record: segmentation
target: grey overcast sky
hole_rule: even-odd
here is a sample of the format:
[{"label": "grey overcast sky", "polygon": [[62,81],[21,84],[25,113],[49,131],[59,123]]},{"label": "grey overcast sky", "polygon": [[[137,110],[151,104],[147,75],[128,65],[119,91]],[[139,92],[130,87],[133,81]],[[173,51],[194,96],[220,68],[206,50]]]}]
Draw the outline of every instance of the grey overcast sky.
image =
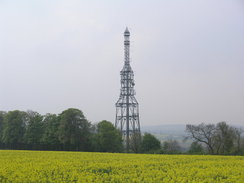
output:
[{"label": "grey overcast sky", "polygon": [[226,121],[232,124],[244,124],[244,0],[238,0],[130,0],[84,0],[0,0],[0,110],[26,110],[30,109],[42,113],[59,113],[63,110],[72,107],[81,109],[90,121],[95,122],[105,119],[114,122],[115,116],[115,103],[119,97],[120,83],[120,77],[119,73],[123,65],[123,33],[127,25],[131,33],[131,64],[135,74],[135,81],[136,97],[139,103],[141,125],[178,124],[191,123],[195,124],[203,122],[212,123]]}]

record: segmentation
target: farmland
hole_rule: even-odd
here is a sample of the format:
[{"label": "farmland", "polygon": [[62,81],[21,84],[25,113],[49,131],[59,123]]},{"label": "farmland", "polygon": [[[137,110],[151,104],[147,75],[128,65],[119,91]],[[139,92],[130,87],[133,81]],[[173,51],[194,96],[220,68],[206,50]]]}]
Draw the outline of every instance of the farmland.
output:
[{"label": "farmland", "polygon": [[209,182],[240,182],[244,182],[244,157],[238,156],[182,155],[157,155],[135,154],[98,153],[78,152],[63,152],[41,151],[18,151],[2,150],[0,153],[0,182],[72,182],[129,182],[194,182],[198,183],[202,182],[206,183]]}]

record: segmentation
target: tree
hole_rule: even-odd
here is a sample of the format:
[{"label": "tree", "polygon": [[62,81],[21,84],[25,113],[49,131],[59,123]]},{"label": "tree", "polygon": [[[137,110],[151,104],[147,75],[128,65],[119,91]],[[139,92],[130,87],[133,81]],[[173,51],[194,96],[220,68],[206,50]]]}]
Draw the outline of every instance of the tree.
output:
[{"label": "tree", "polygon": [[226,124],[228,123],[224,122],[221,122],[216,125],[216,134],[215,138],[216,144],[216,153],[219,154],[230,154],[234,152],[234,142],[237,138],[236,135],[235,131],[236,132],[234,128]]},{"label": "tree", "polygon": [[244,154],[244,146],[242,149],[241,147],[242,143],[241,145],[242,141],[241,137],[242,135],[241,134],[243,133],[243,129],[239,128],[234,128],[236,139],[236,147],[237,145],[236,150],[236,154]]},{"label": "tree", "polygon": [[79,109],[69,108],[61,113],[59,116],[60,123],[59,130],[59,139],[60,141],[63,145],[64,150],[85,150],[88,148],[89,142],[90,129],[90,124],[87,120],[83,114]]},{"label": "tree", "polygon": [[23,145],[23,139],[25,131],[26,123],[26,113],[21,111],[15,110],[16,111],[11,111],[6,114],[4,122],[3,136],[2,137],[3,141],[7,146],[8,148],[13,149],[17,149],[23,147],[20,145]]},{"label": "tree", "polygon": [[145,133],[143,136],[141,145],[142,151],[142,152],[147,153],[154,153],[158,152],[161,148],[161,144],[159,140],[156,137],[149,133]]},{"label": "tree", "polygon": [[4,111],[0,111],[0,148],[4,147],[3,146],[2,138],[3,132],[3,131],[4,125],[3,127],[4,121],[4,117],[6,113]]},{"label": "tree", "polygon": [[41,140],[43,133],[43,116],[36,112],[32,111],[28,111],[26,112],[27,116],[27,125],[24,137],[24,141],[27,145],[29,149],[40,149],[41,144]]},{"label": "tree", "polygon": [[163,153],[168,154],[177,154],[181,153],[181,148],[178,142],[179,141],[173,140],[167,140],[169,141],[165,141],[163,144]]},{"label": "tree", "polygon": [[240,149],[238,153],[240,155],[244,155],[244,137],[242,136],[240,140]]},{"label": "tree", "polygon": [[53,114],[47,114],[44,116],[43,125],[43,135],[41,141],[45,149],[54,150],[60,150],[60,146],[61,146],[59,139],[59,133],[58,128],[59,130],[60,123],[58,119],[57,115]]},{"label": "tree", "polygon": [[193,142],[192,142],[190,147],[188,153],[193,154],[204,154],[204,149],[201,144],[196,141],[195,141]]},{"label": "tree", "polygon": [[240,153],[240,142],[242,130],[240,129],[235,128],[229,125],[225,122],[220,122],[216,124],[218,125],[210,124],[207,125],[203,123],[199,125],[187,125],[186,128],[186,132],[188,133],[188,137],[189,137],[200,143],[207,145],[210,154],[238,154],[239,151]]},{"label": "tree", "polygon": [[188,133],[188,137],[192,138],[193,139],[198,142],[206,144],[210,153],[213,154],[215,153],[214,148],[216,141],[215,142],[216,133],[216,129],[215,125],[211,124],[206,124],[202,123],[199,125],[189,125],[191,124],[186,125],[186,132]]},{"label": "tree", "polygon": [[122,139],[122,137],[119,131],[119,130],[116,129],[111,122],[104,120],[97,124],[97,132],[95,140],[97,141],[97,145],[96,149],[101,152],[122,152],[123,148]]}]

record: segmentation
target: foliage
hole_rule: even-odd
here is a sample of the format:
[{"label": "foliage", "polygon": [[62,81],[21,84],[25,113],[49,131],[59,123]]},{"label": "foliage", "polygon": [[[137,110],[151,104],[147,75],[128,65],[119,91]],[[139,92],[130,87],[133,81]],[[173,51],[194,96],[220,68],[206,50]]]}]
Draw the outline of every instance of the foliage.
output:
[{"label": "foliage", "polygon": [[3,143],[8,144],[8,148],[20,148],[23,143],[24,136],[26,124],[27,120],[26,119],[27,116],[26,113],[21,111],[15,110],[16,111],[11,111],[6,114],[4,122],[4,127],[2,137]]},{"label": "foliage", "polygon": [[73,150],[85,150],[89,142],[89,138],[88,138],[90,131],[89,132],[90,124],[80,110],[72,108],[69,108],[61,113],[59,117],[60,117],[59,135],[59,139],[60,141],[63,145],[64,149]]},{"label": "foliage", "polygon": [[190,135],[188,136],[201,143],[202,143],[206,144],[211,155],[215,153],[214,148],[216,141],[215,142],[216,129],[214,124],[206,124],[202,123],[199,125],[186,125],[186,132]]},{"label": "foliage", "polygon": [[221,122],[216,125],[216,147],[216,153],[219,154],[229,154],[233,153],[234,149],[234,142],[236,138],[235,129],[232,127],[226,124],[226,122]]},{"label": "foliage", "polygon": [[204,150],[203,146],[199,143],[196,141],[192,142],[192,143],[189,149],[188,153],[191,154],[204,154],[205,153]]},{"label": "foliage", "polygon": [[31,149],[40,149],[42,134],[43,136],[43,124],[42,122],[43,118],[39,113],[32,111],[27,111],[27,125],[26,130],[24,136],[24,141],[27,145],[28,147],[26,148]]},{"label": "foliage", "polygon": [[142,152],[147,153],[153,153],[158,152],[161,148],[161,144],[160,142],[156,137],[149,133],[145,133],[143,136],[141,145],[142,151]]},{"label": "foliage", "polygon": [[92,182],[96,183],[105,182],[128,183],[145,183],[166,182],[185,183],[189,182],[196,183],[215,183],[234,182],[239,183],[244,182],[244,157],[238,156],[222,156],[200,155],[156,155],[134,154],[100,153],[76,152],[20,151],[11,151],[0,151],[0,182],[15,182],[19,183],[24,182],[32,182],[39,183],[50,182],[54,183],[65,182],[82,182],[87,183]]},{"label": "foliage", "polygon": [[59,115],[49,114],[43,116],[38,113],[33,111],[29,111],[25,112],[16,110],[17,111],[0,112],[0,148],[15,149],[29,149],[70,150],[82,150],[86,151],[90,150],[90,123],[86,119],[81,110],[76,109],[71,108],[64,111]]},{"label": "foliage", "polygon": [[225,122],[220,122],[215,125],[213,124],[205,124],[203,123],[199,125],[187,125],[186,128],[186,132],[188,133],[188,137],[189,137],[200,143],[202,143],[206,145],[210,154],[240,154],[241,150],[241,136],[242,130],[240,129],[235,128],[229,125]]},{"label": "foliage", "polygon": [[[85,117],[81,110],[73,108],[69,108],[58,115],[50,114],[42,115],[34,111],[7,111],[9,112],[0,111],[0,149],[19,149],[42,150],[54,150],[77,151],[89,151],[112,152],[123,152],[123,141],[120,132],[115,128],[111,122],[105,121],[92,125]],[[214,124],[187,125],[186,130],[188,138],[192,138],[195,142],[191,145],[190,149],[185,153],[194,154],[207,154],[240,155],[244,155],[244,147],[243,130],[229,125],[225,122]],[[139,132],[130,136],[129,143],[132,154],[140,152],[145,153],[156,153],[179,154],[183,152],[177,141],[170,140],[163,143],[163,149],[160,148],[160,142],[151,134],[145,133],[143,137]]]},{"label": "foliage", "polygon": [[97,124],[97,132],[96,137],[97,147],[97,151],[102,152],[122,152],[123,148],[122,139],[120,132],[115,128],[111,122],[103,120]]},{"label": "foliage", "polygon": [[181,148],[178,142],[179,141],[173,140],[167,140],[169,141],[165,141],[163,144],[163,153],[166,154],[180,154],[181,152]]},{"label": "foliage", "polygon": [[4,121],[4,117],[6,113],[2,111],[0,111],[0,146],[2,143],[2,136],[4,125],[3,127]]},{"label": "foliage", "polygon": [[43,135],[41,140],[44,149],[53,150],[60,150],[61,148],[61,144],[59,140],[58,128],[59,128],[60,123],[58,119],[58,116],[54,114],[47,114],[44,116],[43,125]]}]

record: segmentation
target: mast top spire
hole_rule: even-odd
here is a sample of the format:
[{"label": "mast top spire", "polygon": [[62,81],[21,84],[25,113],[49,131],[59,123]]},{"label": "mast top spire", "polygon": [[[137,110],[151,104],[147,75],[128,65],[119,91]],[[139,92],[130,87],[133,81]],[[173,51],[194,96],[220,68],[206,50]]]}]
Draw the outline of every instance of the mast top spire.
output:
[{"label": "mast top spire", "polygon": [[124,36],[130,36],[130,33],[127,26],[124,33]]}]

